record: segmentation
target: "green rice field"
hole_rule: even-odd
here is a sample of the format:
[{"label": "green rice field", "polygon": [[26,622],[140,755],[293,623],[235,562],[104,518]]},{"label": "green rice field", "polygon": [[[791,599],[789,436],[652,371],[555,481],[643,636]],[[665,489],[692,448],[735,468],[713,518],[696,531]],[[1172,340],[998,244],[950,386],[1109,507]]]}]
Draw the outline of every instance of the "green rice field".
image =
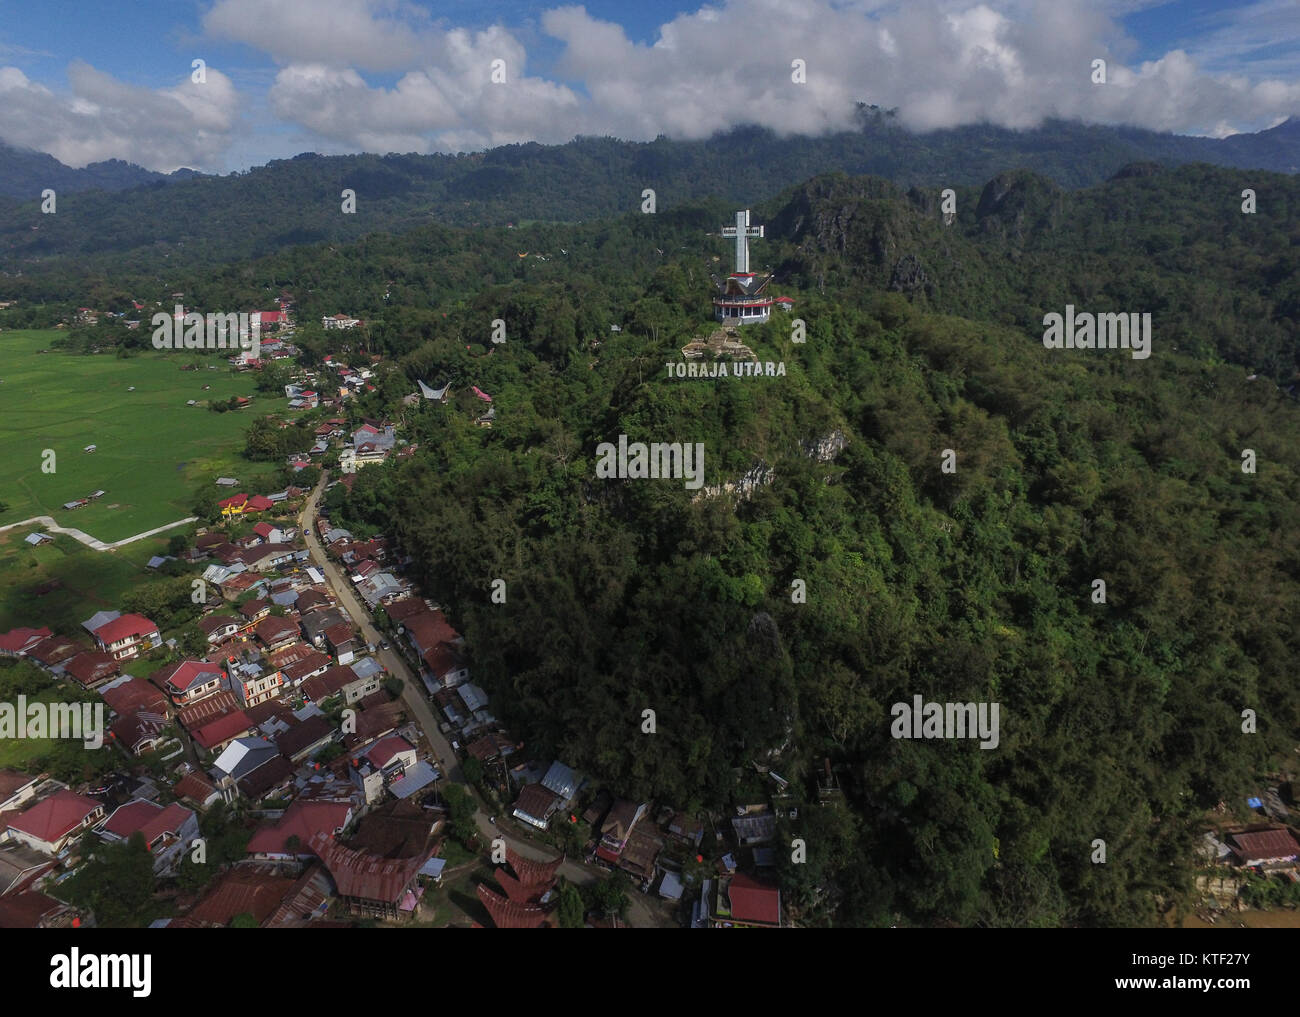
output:
[{"label": "green rice field", "polygon": [[[190,516],[195,491],[224,474],[239,478],[242,490],[259,491],[257,480],[273,471],[273,464],[253,464],[239,458],[251,415],[286,409],[284,398],[254,393],[254,375],[232,373],[220,353],[144,352],[122,360],[111,354],[77,355],[48,350],[59,330],[7,330],[0,333],[0,501],[9,505],[0,515],[0,526],[47,514],[60,525],[76,528],[109,543]],[[207,400],[227,400],[233,395],[254,397],[247,410],[218,413],[206,409]],[[61,506],[98,490],[106,492],[100,499],[67,511]],[[55,452],[55,472],[42,472],[45,449]],[[198,371],[181,371],[181,364],[201,364]],[[94,444],[97,451],[86,454],[83,447]],[[190,398],[204,403],[187,407]]]}]

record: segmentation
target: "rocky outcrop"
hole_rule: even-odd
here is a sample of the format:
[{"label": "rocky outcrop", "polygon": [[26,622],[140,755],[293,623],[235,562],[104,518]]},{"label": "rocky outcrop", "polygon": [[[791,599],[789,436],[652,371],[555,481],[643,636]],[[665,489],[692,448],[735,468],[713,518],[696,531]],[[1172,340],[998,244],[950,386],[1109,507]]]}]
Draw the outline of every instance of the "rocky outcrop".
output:
[{"label": "rocky outcrop", "polygon": [[909,253],[898,260],[894,267],[888,289],[910,295],[917,291],[928,291],[931,287],[930,278],[923,264],[917,255]]},{"label": "rocky outcrop", "polygon": [[[741,500],[747,500],[759,486],[772,483],[775,478],[775,470],[761,460],[736,482],[728,482],[718,485],[704,487],[692,500],[704,497],[715,497],[722,494],[732,494]],[[801,441],[799,446],[805,455],[819,462],[828,462],[834,459],[847,444],[847,437],[841,429],[837,428],[821,438]]]},{"label": "rocky outcrop", "polygon": [[843,431],[837,428],[824,437],[801,442],[801,447],[807,456],[819,462],[827,462],[833,460],[838,453],[847,445],[847,438]]}]

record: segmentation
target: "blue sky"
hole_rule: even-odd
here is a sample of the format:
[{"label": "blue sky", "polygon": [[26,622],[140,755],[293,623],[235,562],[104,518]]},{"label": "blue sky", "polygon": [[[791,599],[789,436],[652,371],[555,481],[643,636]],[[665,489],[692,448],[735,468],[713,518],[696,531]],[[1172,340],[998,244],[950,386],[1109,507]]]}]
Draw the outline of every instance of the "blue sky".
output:
[{"label": "blue sky", "polygon": [[[897,106],[908,125],[923,130],[983,119],[1020,128],[1052,115],[1217,135],[1269,126],[1300,110],[1300,8],[1296,0],[1142,2],[1082,0],[722,0],[708,7],[655,0],[636,3],[595,0],[580,7],[469,0],[433,4],[397,0],[140,0],[129,3],[0,0],[0,140],[49,152],[73,165],[114,156],[165,170],[184,164],[214,171],[242,168],[299,151],[455,151],[521,140],[562,141],[576,133],[610,133],[621,137],[702,136],[749,119],[794,134],[840,129],[857,98]],[[486,66],[498,55],[509,65],[507,89],[486,88]],[[1086,71],[1095,56],[1105,56],[1112,71],[1106,88],[1093,88]],[[807,88],[789,88],[790,57],[807,60]],[[190,61],[200,56],[214,73],[203,88],[189,81]]]}]

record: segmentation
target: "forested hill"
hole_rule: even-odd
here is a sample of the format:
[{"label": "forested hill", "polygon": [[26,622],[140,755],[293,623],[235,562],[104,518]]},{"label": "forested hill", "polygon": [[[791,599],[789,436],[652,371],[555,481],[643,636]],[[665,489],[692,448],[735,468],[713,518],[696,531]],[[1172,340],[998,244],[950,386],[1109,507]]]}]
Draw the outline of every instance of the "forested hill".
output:
[{"label": "forested hill", "polygon": [[[332,519],[360,534],[387,531],[413,556],[416,578],[467,636],[473,674],[531,758],[560,758],[612,791],[694,811],[764,801],[773,786],[753,765],[770,765],[788,780],[798,818],[782,818],[777,842],[805,841],[806,865],[778,850],[784,898],[797,924],[1140,925],[1190,893],[1206,811],[1259,790],[1261,775],[1293,762],[1300,717],[1293,676],[1300,647],[1300,550],[1293,527],[1300,493],[1300,411],[1267,377],[1250,378],[1258,354],[1294,366],[1295,179],[1198,165],[1169,170],[1139,166],[1078,193],[1020,172],[957,190],[957,220],[945,227],[937,187],[906,191],[881,179],[817,178],[754,207],[770,236],[753,244],[755,266],[774,265],[808,332],[799,345],[784,314],[744,332],[760,359],[786,365],[779,377],[669,378],[685,339],[708,329],[709,274],[730,252],[716,231],[733,205],[720,201],[578,225],[463,230],[441,225],[279,252],[255,262],[152,276],[23,276],[6,325],[38,299],[89,291],[97,308],[183,298],[203,310],[262,306],[285,289],[297,298],[304,360],[363,347],[387,356],[353,414],[390,418],[418,449],[330,491]],[[748,498],[689,490],[680,480],[598,480],[595,448],[622,435],[633,441],[702,443],[708,487],[754,478]],[[1068,301],[1087,309],[1153,313],[1152,355],[1043,348],[1041,316]],[[919,695],[929,702],[998,702],[999,745],[892,738],[891,707]],[[311,430],[252,420],[249,454],[282,461]],[[68,345],[148,344],[147,330],[69,329]],[[403,403],[418,379],[453,386],[449,404]],[[325,333],[311,319],[341,310],[368,319],[359,332]],[[819,805],[818,779],[828,762],[842,796]],[[471,385],[493,396],[494,426],[475,426],[483,405]],[[487,342],[494,318],[507,322],[506,343]],[[1244,188],[1257,189],[1258,212],[1241,213]],[[1256,711],[1257,733],[1242,733],[1242,710]],[[655,734],[642,732],[644,709],[656,710]]]},{"label": "forested hill", "polygon": [[59,193],[73,193],[93,190],[116,192],[155,183],[187,179],[195,174],[191,171],[179,170],[170,175],[154,172],[128,162],[116,159],[92,163],[80,169],[72,169],[48,154],[13,147],[0,142],[0,196],[18,201],[37,199],[43,190],[49,188]]},{"label": "forested hill", "polygon": [[[956,218],[946,226],[938,188],[904,190],[880,178],[820,177],[754,205],[754,221],[766,224],[767,236],[753,245],[754,264],[776,269],[774,291],[891,290],[904,293],[916,307],[1011,326],[1033,343],[1042,337],[1043,315],[1071,304],[1099,311],[1152,313],[1155,349],[1241,365],[1289,387],[1300,364],[1300,181],[1291,176],[1193,165],[1174,169],[1135,163],[1095,187],[1071,191],[1024,170],[1000,175],[980,186],[955,188]],[[0,296],[19,297],[21,306],[0,314],[0,324],[39,326],[84,305],[133,315],[131,300],[169,305],[171,292],[183,291],[185,304],[206,309],[268,306],[284,289],[293,294],[304,323],[342,310],[368,320],[367,338],[376,351],[403,356],[439,336],[482,342],[494,317],[514,321],[553,357],[562,359],[615,324],[676,342],[690,337],[707,302],[709,273],[730,262],[731,245],[716,234],[735,206],[712,200],[651,215],[632,213],[613,220],[486,229],[428,225],[399,236],[374,234],[357,243],[298,246],[246,264],[170,270],[167,274],[91,273],[79,264],[5,281]],[[1242,190],[1254,190],[1256,212],[1242,213]],[[146,333],[121,333],[123,342],[145,343]]]},{"label": "forested hill", "polygon": [[[976,186],[1007,170],[1028,169],[1070,188],[1099,184],[1128,162],[1148,160],[1170,165],[1194,161],[1290,173],[1300,168],[1300,121],[1292,120],[1269,131],[1218,140],[1054,121],[1027,132],[978,125],[916,135],[897,126],[888,114],[864,108],[860,130],[817,138],[780,137],[770,131],[745,127],[705,141],[636,143],[584,137],[562,146],[514,145],[468,155],[298,156],[239,174],[168,181],[154,174],[146,185],[125,191],[72,193],[83,185],[114,187],[127,171],[146,172],[123,164],[100,164],[83,171],[35,167],[0,149],[0,178],[13,177],[9,192],[28,200],[0,203],[0,270],[31,272],[64,255],[85,264],[156,270],[264,255],[291,244],[355,239],[374,230],[400,231],[433,221],[459,225],[588,220],[640,209],[643,189],[653,189],[661,211],[710,197],[744,206],[818,174],[834,171],[887,177],[906,187]],[[61,193],[56,215],[41,215],[38,191],[48,185]],[[342,214],[340,194],[346,187],[356,191],[356,215]],[[79,172],[77,187],[60,182]]]},{"label": "forested hill", "polygon": [[[332,517],[357,532],[385,529],[414,555],[417,578],[467,635],[475,679],[492,694],[494,711],[538,758],[560,758],[616,793],[694,810],[763,801],[772,785],[752,767],[769,764],[788,780],[799,817],[781,820],[776,843],[806,842],[806,865],[778,849],[784,895],[798,924],[1138,925],[1191,892],[1202,820],[1221,801],[1242,802],[1277,760],[1293,760],[1300,719],[1294,684],[1300,568],[1293,523],[1300,490],[1300,413],[1270,385],[1158,345],[1145,362],[1121,352],[1049,351],[1017,329],[922,311],[901,295],[830,280],[824,293],[799,293],[809,341],[794,345],[786,318],[744,332],[760,356],[788,366],[782,377],[669,378],[663,364],[682,359],[663,326],[674,273],[667,268],[645,282],[645,303],[620,334],[579,331],[603,289],[568,293],[559,279],[490,292],[474,313],[410,351],[401,365],[412,374],[453,382],[451,404],[402,406],[410,375],[389,379],[359,409],[391,415],[420,450],[409,460],[360,472],[353,492],[331,491]],[[698,496],[678,481],[596,479],[596,446],[617,440],[702,443],[709,487],[770,471],[748,498]],[[1000,744],[893,739],[891,705],[925,701],[999,703]],[[494,308],[509,322],[510,339],[490,354],[455,331]],[[473,425],[482,408],[470,384],[491,393],[497,420],[490,431]],[[818,778],[828,760],[843,799],[819,805]],[[1258,734],[1242,734],[1242,710],[1257,711]],[[1243,449],[1262,456],[1257,474],[1241,470]],[[847,278],[850,266],[828,255],[827,274]],[[644,710],[655,710],[656,732],[643,732]],[[942,470],[945,449],[955,452],[955,473]],[[1107,844],[1106,864],[1094,864],[1097,840]]]}]

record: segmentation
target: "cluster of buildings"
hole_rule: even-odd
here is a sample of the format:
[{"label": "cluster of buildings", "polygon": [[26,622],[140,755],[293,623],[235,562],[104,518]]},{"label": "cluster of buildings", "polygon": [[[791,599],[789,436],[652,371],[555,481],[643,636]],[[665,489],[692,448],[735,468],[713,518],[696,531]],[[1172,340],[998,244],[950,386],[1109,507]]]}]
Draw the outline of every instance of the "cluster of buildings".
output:
[{"label": "cluster of buildings", "polygon": [[[1300,836],[1293,825],[1292,810],[1300,800],[1295,783],[1283,783],[1247,799],[1246,804],[1258,817],[1259,821],[1227,826],[1205,834],[1201,848],[1202,857],[1221,868],[1223,875],[1215,880],[1204,875],[1197,882],[1209,896],[1223,899],[1224,903],[1239,905],[1236,895],[1242,884],[1238,877],[1249,873],[1300,884]],[[1227,812],[1226,805],[1221,803],[1218,812]]]},{"label": "cluster of buildings", "polygon": [[[642,890],[675,902],[690,897],[695,927],[782,927],[780,892],[774,878],[777,811],[786,800],[784,782],[773,773],[778,793],[771,802],[739,807],[728,825],[724,817],[708,817],[718,844],[728,832],[735,847],[722,856],[712,877],[695,886],[683,875],[683,862],[702,847],[707,821],[663,806],[654,815],[649,801],[618,797],[603,789],[592,795],[588,780],[560,760],[520,762],[523,746],[496,720],[487,693],[472,681],[464,640],[440,609],[423,599],[392,566],[388,541],[382,536],[361,543],[323,518],[317,522],[322,541],[346,571],[372,610],[382,606],[408,660],[415,665],[453,749],[463,759],[474,757],[482,766],[487,784],[514,793],[511,817],[538,831],[548,831],[555,822],[588,824],[587,861],[626,872]],[[496,874],[501,891],[480,884],[477,894],[498,927],[536,927],[549,923],[555,866],[514,857]]]},{"label": "cluster of buildings", "polygon": [[[394,425],[389,421],[364,418],[359,426],[349,432],[344,418],[330,418],[317,423],[313,433],[313,444],[307,451],[292,454],[287,461],[297,471],[322,458],[334,447],[339,453],[339,469],[342,474],[352,474],[365,466],[386,461],[391,455],[412,455],[417,446],[406,444],[399,448]],[[313,390],[299,390],[298,395],[291,400],[291,409],[297,401],[314,408],[319,402],[318,394]],[[299,388],[287,385],[286,391]]]},{"label": "cluster of buildings", "polygon": [[[539,830],[547,830],[553,822],[580,824],[588,835],[585,860],[605,868],[624,871],[643,892],[657,892],[661,898],[675,902],[692,896],[692,927],[782,927],[780,891],[775,881],[775,858],[776,814],[767,804],[740,807],[731,823],[734,848],[720,857],[713,875],[694,887],[684,872],[684,861],[701,850],[706,832],[706,819],[662,806],[653,815],[650,801],[615,796],[603,788],[593,796],[584,793],[588,782],[559,760],[544,768],[532,761],[509,769],[510,781],[519,792],[512,808],[512,817]],[[717,843],[725,840],[716,817],[708,816]]]},{"label": "cluster of buildings", "polygon": [[103,490],[96,490],[83,498],[74,500],[63,504],[63,509],[68,510],[72,510],[86,505],[95,500],[102,498],[106,492]]},{"label": "cluster of buildings", "polygon": [[[291,526],[267,520],[236,540],[223,531],[200,535],[187,559],[215,558],[205,575],[220,591],[197,622],[206,651],[156,666],[151,650],[178,645],[143,615],[103,610],[82,625],[94,644],[38,627],[0,633],[0,654],[29,660],[58,680],[72,681],[102,697],[109,722],[104,751],[115,752],[121,764],[102,787],[70,787],[41,774],[0,773],[0,927],[67,925],[75,911],[58,899],[57,884],[80,866],[98,843],[143,835],[158,874],[173,874],[195,842],[200,815],[220,803],[242,802],[257,819],[244,860],[219,873],[186,914],[154,924],[173,927],[217,927],[248,913],[266,927],[324,922],[331,901],[353,914],[393,918],[414,913],[426,887],[440,880],[443,862],[435,856],[446,811],[433,789],[439,775],[422,733],[384,686],[386,674],[317,570],[302,562]],[[331,545],[342,561],[371,578],[388,554],[385,540],[356,541],[344,536]],[[135,757],[155,752],[147,768]]]}]

